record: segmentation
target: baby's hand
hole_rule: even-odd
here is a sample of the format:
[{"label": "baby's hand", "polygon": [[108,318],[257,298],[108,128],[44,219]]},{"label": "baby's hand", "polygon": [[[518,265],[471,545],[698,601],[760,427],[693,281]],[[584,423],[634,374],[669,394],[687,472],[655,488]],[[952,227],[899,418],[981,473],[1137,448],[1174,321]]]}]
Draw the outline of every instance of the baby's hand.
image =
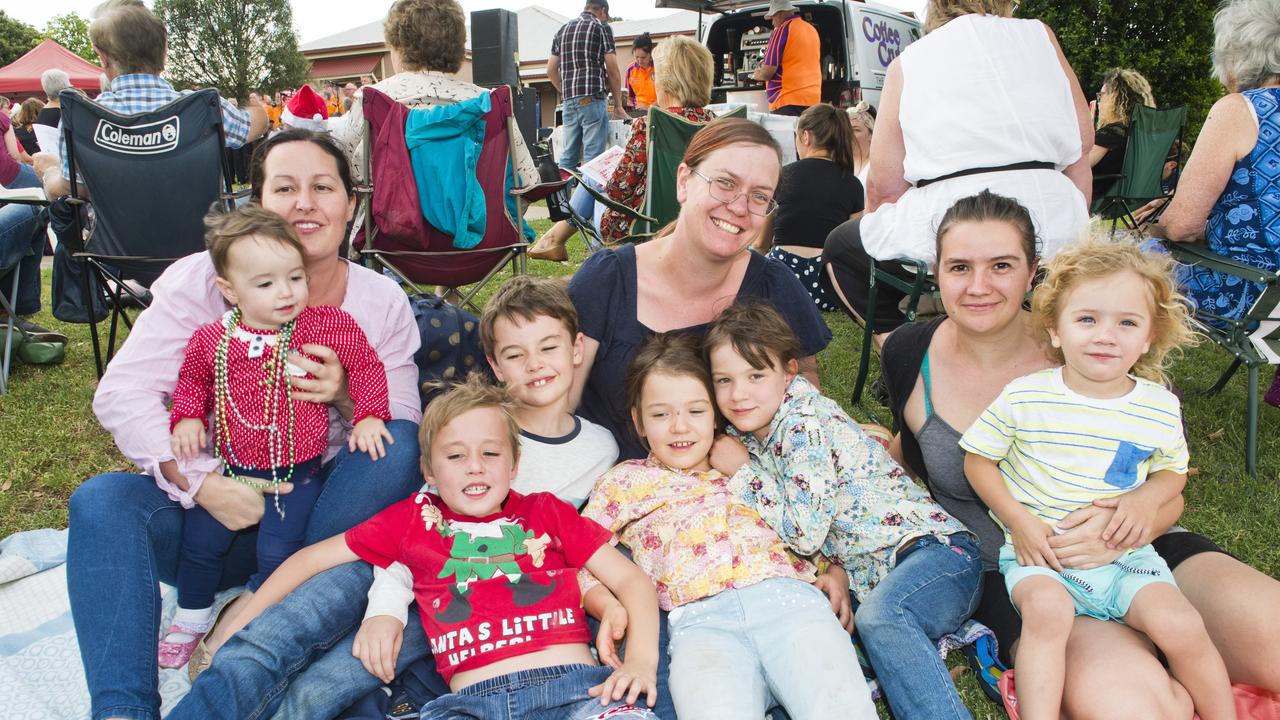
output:
[{"label": "baby's hand", "polygon": [[589,689],[588,692],[591,697],[599,697],[602,706],[606,706],[612,702],[620,700],[626,695],[626,703],[634,705],[642,693],[645,695],[647,705],[652,708],[656,702],[656,667],[639,667],[634,663],[623,663],[614,673],[601,684]]},{"label": "baby's hand", "polygon": [[735,438],[727,435],[720,435],[714,440],[710,454],[710,462],[713,468],[727,476],[732,476],[745,464],[750,461],[750,456],[742,442]]},{"label": "baby's hand", "polygon": [[379,418],[370,416],[356,423],[349,438],[348,445],[350,451],[354,452],[358,449],[369,454],[371,458],[376,461],[387,454],[382,440],[386,439],[387,444],[394,444],[394,438],[387,429],[384,422]]},{"label": "baby's hand", "polygon": [[1049,567],[1059,572],[1063,569],[1048,539],[1055,535],[1054,529],[1044,522],[1027,513],[1024,518],[1009,526],[1017,562],[1022,566],[1036,566]]},{"label": "baby's hand", "polygon": [[362,624],[353,642],[352,654],[361,661],[367,671],[385,683],[390,683],[394,679],[396,663],[403,639],[404,625],[395,617],[380,615],[366,619]]},{"label": "baby's hand", "polygon": [[1157,521],[1160,508],[1159,500],[1149,494],[1132,491],[1119,496],[1095,501],[1095,506],[1115,508],[1115,512],[1102,534],[1102,538],[1110,549],[1131,549],[1144,545],[1144,539]]},{"label": "baby's hand", "polygon": [[171,448],[176,458],[185,461],[197,457],[206,445],[207,437],[203,420],[195,418],[184,418],[175,425],[170,440]]},{"label": "baby's hand", "polygon": [[628,623],[628,615],[625,608],[621,604],[615,602],[603,615],[600,619],[600,626],[596,636],[596,647],[601,663],[615,669],[621,668],[623,663],[617,652],[617,643],[623,639]]}]

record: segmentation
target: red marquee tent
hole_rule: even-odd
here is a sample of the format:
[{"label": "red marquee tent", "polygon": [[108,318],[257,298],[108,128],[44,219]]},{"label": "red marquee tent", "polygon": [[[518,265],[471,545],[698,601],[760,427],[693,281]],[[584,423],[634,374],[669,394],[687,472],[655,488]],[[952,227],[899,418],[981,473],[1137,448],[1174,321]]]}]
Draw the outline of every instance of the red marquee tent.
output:
[{"label": "red marquee tent", "polygon": [[10,64],[0,69],[0,93],[17,98],[28,96],[43,96],[40,80],[41,74],[51,68],[58,68],[68,72],[73,86],[95,95],[99,89],[99,77],[103,69],[81,58],[51,39],[46,39],[30,51]]}]

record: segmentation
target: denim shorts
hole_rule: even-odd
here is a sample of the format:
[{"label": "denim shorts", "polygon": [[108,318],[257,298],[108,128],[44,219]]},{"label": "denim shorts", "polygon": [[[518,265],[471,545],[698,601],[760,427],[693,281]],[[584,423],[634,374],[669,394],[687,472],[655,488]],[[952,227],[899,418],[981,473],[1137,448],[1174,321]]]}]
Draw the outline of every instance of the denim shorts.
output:
[{"label": "denim shorts", "polygon": [[427,703],[422,709],[420,720],[453,720],[467,718],[478,720],[606,720],[656,720],[656,716],[645,707],[618,702],[601,705],[600,700],[589,696],[587,690],[603,682],[614,672],[610,667],[579,664],[571,664],[519,671],[482,681]]},{"label": "denim shorts", "polygon": [[1110,564],[1087,570],[1066,569],[1060,573],[1048,567],[1018,565],[1012,544],[1006,543],[1000,550],[999,565],[1009,594],[1020,580],[1036,575],[1055,577],[1067,589],[1074,603],[1077,615],[1086,615],[1100,619],[1121,621],[1128,612],[1133,599],[1141,589],[1153,583],[1162,582],[1176,586],[1173,576],[1166,563],[1149,544],[1122,555]]}]

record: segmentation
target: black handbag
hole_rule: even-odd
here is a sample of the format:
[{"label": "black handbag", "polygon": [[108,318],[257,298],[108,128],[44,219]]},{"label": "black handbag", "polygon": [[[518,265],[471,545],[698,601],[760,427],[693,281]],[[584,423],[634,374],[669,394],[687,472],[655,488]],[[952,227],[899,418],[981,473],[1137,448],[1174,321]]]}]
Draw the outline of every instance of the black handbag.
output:
[{"label": "black handbag", "polygon": [[[103,288],[98,278],[85,261],[73,257],[73,253],[83,246],[83,239],[76,237],[75,207],[62,198],[52,202],[48,208],[49,224],[59,239],[54,254],[52,273],[52,312],[57,319],[66,322],[86,324],[106,320],[110,310]],[[85,274],[89,280],[89,298],[85,298],[84,281]],[[88,214],[86,207],[81,205],[79,212]],[[91,222],[85,222],[84,227],[91,227]]]}]

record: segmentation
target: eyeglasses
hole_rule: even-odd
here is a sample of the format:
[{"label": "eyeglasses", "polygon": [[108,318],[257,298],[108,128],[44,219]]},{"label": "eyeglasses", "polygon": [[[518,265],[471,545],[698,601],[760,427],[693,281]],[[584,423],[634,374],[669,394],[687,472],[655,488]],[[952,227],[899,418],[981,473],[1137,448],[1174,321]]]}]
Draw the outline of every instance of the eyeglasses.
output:
[{"label": "eyeglasses", "polygon": [[747,198],[747,209],[751,214],[763,217],[767,217],[778,208],[778,204],[774,198],[768,194],[759,190],[749,191],[740,190],[738,181],[730,177],[722,176],[711,178],[696,170],[692,170],[693,173],[708,183],[709,192],[712,198],[727,205],[734,202],[744,194]]}]

